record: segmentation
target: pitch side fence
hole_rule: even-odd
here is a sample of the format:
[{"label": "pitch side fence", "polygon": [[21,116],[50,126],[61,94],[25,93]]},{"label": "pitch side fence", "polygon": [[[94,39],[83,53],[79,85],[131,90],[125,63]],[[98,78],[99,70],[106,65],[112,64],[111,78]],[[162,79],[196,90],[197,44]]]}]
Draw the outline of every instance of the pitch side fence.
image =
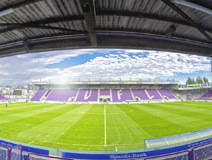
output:
[{"label": "pitch side fence", "polygon": [[[64,152],[58,148],[58,156],[56,157],[47,155],[32,153],[27,153],[28,156],[23,156],[22,153],[24,146],[18,145],[11,147],[0,146],[0,160],[72,160],[76,159],[93,160],[98,160],[102,159],[107,160],[115,160],[119,159],[132,160],[207,160],[212,159],[212,138],[206,140],[193,143],[186,145],[158,150],[142,152],[127,153],[119,154],[97,154],[75,153],[70,153]],[[181,151],[178,150],[181,149]]]}]

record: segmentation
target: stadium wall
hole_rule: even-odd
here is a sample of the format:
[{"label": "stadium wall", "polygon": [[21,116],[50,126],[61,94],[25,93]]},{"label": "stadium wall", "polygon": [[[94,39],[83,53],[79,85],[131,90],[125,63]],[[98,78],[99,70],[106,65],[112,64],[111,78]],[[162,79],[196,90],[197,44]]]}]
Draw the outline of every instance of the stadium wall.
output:
[{"label": "stadium wall", "polygon": [[[55,157],[49,156],[49,152],[50,151],[41,149],[18,145],[16,144],[0,140],[0,152],[1,158],[2,156],[4,160],[19,160],[21,159],[18,153],[22,153],[22,150],[25,151],[22,155],[22,159],[26,160],[25,159],[28,154],[28,159],[33,160],[58,159],[56,160],[62,159],[60,160],[81,159],[87,160],[96,159],[101,159],[108,160],[115,159],[138,160],[148,159],[151,160],[175,159],[182,160],[207,160],[212,157],[212,138],[208,138],[210,139],[202,140],[197,142],[184,145],[175,147],[158,150],[154,150],[141,152],[123,153],[118,154],[114,153],[115,154],[99,154],[79,153],[62,152],[62,157]],[[12,156],[17,158],[15,158],[11,159]],[[14,151],[12,150],[15,149]]]}]

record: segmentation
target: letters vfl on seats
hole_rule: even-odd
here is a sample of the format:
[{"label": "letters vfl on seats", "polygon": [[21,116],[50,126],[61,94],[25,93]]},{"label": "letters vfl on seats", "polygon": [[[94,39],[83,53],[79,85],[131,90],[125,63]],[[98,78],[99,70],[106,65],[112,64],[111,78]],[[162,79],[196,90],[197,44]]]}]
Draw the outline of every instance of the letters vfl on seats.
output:
[{"label": "letters vfl on seats", "polygon": [[133,100],[132,94],[131,93],[129,89],[113,89],[112,91],[112,95],[113,101],[120,101]]},{"label": "letters vfl on seats", "polygon": [[98,90],[94,89],[88,90],[90,89],[81,89],[79,92],[78,96],[77,97],[77,101],[76,99],[77,102],[92,101],[97,101],[98,97]]}]

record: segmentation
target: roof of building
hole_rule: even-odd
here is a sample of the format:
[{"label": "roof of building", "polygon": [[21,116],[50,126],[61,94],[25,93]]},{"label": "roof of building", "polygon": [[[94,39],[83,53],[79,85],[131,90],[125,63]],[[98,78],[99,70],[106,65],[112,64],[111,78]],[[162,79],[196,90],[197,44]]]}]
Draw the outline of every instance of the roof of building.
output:
[{"label": "roof of building", "polygon": [[69,49],[98,48],[122,48],[152,50],[165,51],[193,54],[205,56],[211,56],[212,52],[212,0],[119,0],[0,0],[0,57],[36,52]]}]

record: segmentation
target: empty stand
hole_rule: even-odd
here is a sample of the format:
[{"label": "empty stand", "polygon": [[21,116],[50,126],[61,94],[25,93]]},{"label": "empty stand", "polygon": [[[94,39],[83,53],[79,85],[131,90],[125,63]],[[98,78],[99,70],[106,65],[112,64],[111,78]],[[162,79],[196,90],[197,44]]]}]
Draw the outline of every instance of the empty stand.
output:
[{"label": "empty stand", "polygon": [[1,93],[0,96],[0,100],[5,99],[6,99]]},{"label": "empty stand", "polygon": [[100,92],[100,96],[109,96],[110,94],[110,89],[101,89]]},{"label": "empty stand", "polygon": [[212,91],[210,89],[210,91],[203,95],[200,99],[201,100],[212,100]]},{"label": "empty stand", "polygon": [[149,99],[144,89],[132,89],[132,92],[135,98],[137,97],[141,99],[142,100],[148,100]]},{"label": "empty stand", "polygon": [[76,97],[78,90],[52,90],[52,92],[51,92],[46,100],[49,101],[67,101],[70,99],[68,98],[75,97]]},{"label": "empty stand", "polygon": [[77,100],[75,100],[79,102],[92,101],[98,101],[98,90],[96,89],[92,90],[91,88],[91,90],[87,89],[81,89],[79,92],[78,97],[77,95]]},{"label": "empty stand", "polygon": [[169,98],[170,99],[175,99],[176,97],[167,89],[158,89],[158,90],[162,96],[165,96]]},{"label": "empty stand", "polygon": [[133,102],[133,98],[130,90],[128,89],[112,89],[112,98],[114,102],[118,102],[119,101],[120,102],[128,100],[132,100]]},{"label": "empty stand", "polygon": [[39,101],[43,95],[44,95],[47,90],[39,90],[31,100],[34,101]]},{"label": "empty stand", "polygon": [[162,99],[162,98],[159,94],[156,89],[148,89],[146,90],[149,95],[151,99]]}]

